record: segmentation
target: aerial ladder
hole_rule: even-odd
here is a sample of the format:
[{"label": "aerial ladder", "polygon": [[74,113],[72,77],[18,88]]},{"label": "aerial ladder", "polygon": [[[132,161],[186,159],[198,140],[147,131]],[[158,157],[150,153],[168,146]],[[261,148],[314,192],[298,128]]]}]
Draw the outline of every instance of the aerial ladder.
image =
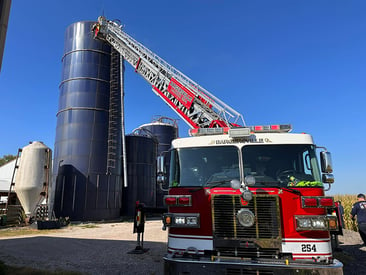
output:
[{"label": "aerial ladder", "polygon": [[175,68],[123,31],[123,27],[119,22],[107,20],[104,16],[100,16],[97,23],[93,25],[94,38],[104,41],[111,45],[125,60],[135,68],[135,72],[139,73],[152,87],[153,92],[157,94],[162,99],[192,128],[205,128],[228,127],[245,126],[245,122],[242,115],[216,97]]}]

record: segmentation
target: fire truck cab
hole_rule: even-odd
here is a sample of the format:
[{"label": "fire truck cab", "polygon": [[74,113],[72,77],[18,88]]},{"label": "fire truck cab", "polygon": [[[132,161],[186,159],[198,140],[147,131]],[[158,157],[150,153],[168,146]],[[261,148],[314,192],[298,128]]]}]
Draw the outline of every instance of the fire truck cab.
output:
[{"label": "fire truck cab", "polygon": [[169,193],[164,199],[169,211],[163,215],[164,228],[168,228],[168,250],[164,258],[165,274],[331,274],[343,274],[341,263],[333,258],[329,231],[338,227],[336,217],[327,214],[327,208],[334,206],[333,198],[324,196],[324,184],[333,183],[332,167],[329,152],[324,151],[320,153],[320,166],[317,158],[316,147],[311,136],[307,134],[288,133],[291,129],[289,125],[272,125],[268,126],[233,128],[211,128],[190,130],[192,137],[178,139],[173,141],[170,154]]}]

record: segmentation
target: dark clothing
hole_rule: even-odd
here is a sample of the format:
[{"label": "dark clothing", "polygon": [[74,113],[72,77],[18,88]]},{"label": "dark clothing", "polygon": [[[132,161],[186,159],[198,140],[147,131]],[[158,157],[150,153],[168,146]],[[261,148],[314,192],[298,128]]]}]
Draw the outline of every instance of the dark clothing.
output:
[{"label": "dark clothing", "polygon": [[365,245],[366,245],[366,201],[357,201],[353,206],[351,212],[351,214],[353,218],[356,216],[357,216],[357,221],[360,235]]},{"label": "dark clothing", "polygon": [[352,205],[351,215],[354,216],[352,217],[357,216],[357,220],[358,224],[365,223],[366,223],[366,201],[359,201]]},{"label": "dark clothing", "polygon": [[366,244],[366,223],[362,224],[360,224],[358,225],[359,233],[364,243],[365,246]]},{"label": "dark clothing", "polygon": [[344,219],[344,209],[341,203],[337,203],[339,204],[336,204],[338,208],[339,217],[342,229],[343,228],[345,228]]}]

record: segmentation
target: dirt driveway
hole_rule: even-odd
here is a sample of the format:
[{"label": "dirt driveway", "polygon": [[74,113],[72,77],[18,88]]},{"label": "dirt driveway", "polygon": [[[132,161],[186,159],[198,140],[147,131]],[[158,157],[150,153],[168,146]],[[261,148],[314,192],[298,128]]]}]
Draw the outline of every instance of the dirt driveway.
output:
[{"label": "dirt driveway", "polygon": [[163,263],[162,256],[166,249],[167,235],[166,231],[161,230],[162,224],[160,220],[154,221],[147,221],[145,226],[144,247],[149,249],[147,253],[143,254],[128,254],[129,251],[133,251],[138,243],[136,242],[137,234],[132,233],[133,230],[132,223],[112,223],[71,225],[58,230],[49,232],[38,230],[36,235],[29,235],[13,237],[2,237],[0,232],[0,260],[9,265],[25,266],[48,270],[65,270],[78,271],[82,273],[95,274],[163,274]]},{"label": "dirt driveway", "polygon": [[[163,274],[163,256],[166,250],[167,232],[161,230],[162,225],[160,220],[146,221],[144,240],[144,248],[150,249],[144,254],[128,254],[128,252],[133,251],[137,244],[136,239],[137,235],[132,233],[132,223],[127,222],[117,223],[98,223],[73,225],[57,230],[48,231],[36,230],[36,234],[20,235],[13,237],[1,236],[4,231],[0,229],[0,260],[9,265],[25,266],[48,270],[67,270],[90,274]],[[340,245],[341,251],[335,253],[335,257],[344,263],[344,274],[366,274],[366,247],[361,246],[361,240],[358,233],[345,229],[344,236],[340,236]]]}]

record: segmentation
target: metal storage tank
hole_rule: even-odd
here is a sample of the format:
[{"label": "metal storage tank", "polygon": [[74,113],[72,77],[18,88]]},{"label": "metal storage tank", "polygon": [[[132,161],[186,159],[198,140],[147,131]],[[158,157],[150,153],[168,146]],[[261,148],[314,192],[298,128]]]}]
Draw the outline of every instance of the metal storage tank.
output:
[{"label": "metal storage tank", "polygon": [[35,141],[21,149],[20,161],[16,171],[16,173],[14,189],[27,217],[31,217],[34,216],[37,206],[47,198],[48,188],[50,184],[51,176],[52,152],[50,148],[49,148],[41,142]]},{"label": "metal storage tank", "polygon": [[128,186],[123,188],[122,213],[125,216],[133,217],[135,213],[135,204],[137,200],[149,207],[155,207],[156,203],[156,167],[157,145],[156,139],[148,135],[139,134],[135,134],[127,135],[125,140],[126,140],[127,174],[128,182]]},{"label": "metal storage tank", "polygon": [[122,189],[121,166],[121,80],[120,71],[123,64],[118,53],[110,48],[107,44],[93,39],[91,29],[93,22],[89,21],[73,23],[66,29],[65,36],[64,54],[62,58],[62,73],[60,91],[54,154],[54,172],[56,184],[54,210],[57,217],[68,217],[72,220],[82,221],[89,220],[113,219],[120,216]]},{"label": "metal storage tank", "polygon": [[[148,130],[151,134],[153,136],[157,139],[158,144],[157,157],[163,152],[170,150],[172,140],[178,137],[178,127],[175,119],[164,117],[157,117],[150,123],[142,125],[138,128],[141,129]],[[164,207],[163,198],[165,194],[159,187],[156,190],[157,194],[156,195],[156,207]],[[169,169],[170,159],[169,154],[165,154],[165,162],[164,164],[167,169],[167,177],[169,177]]]}]

